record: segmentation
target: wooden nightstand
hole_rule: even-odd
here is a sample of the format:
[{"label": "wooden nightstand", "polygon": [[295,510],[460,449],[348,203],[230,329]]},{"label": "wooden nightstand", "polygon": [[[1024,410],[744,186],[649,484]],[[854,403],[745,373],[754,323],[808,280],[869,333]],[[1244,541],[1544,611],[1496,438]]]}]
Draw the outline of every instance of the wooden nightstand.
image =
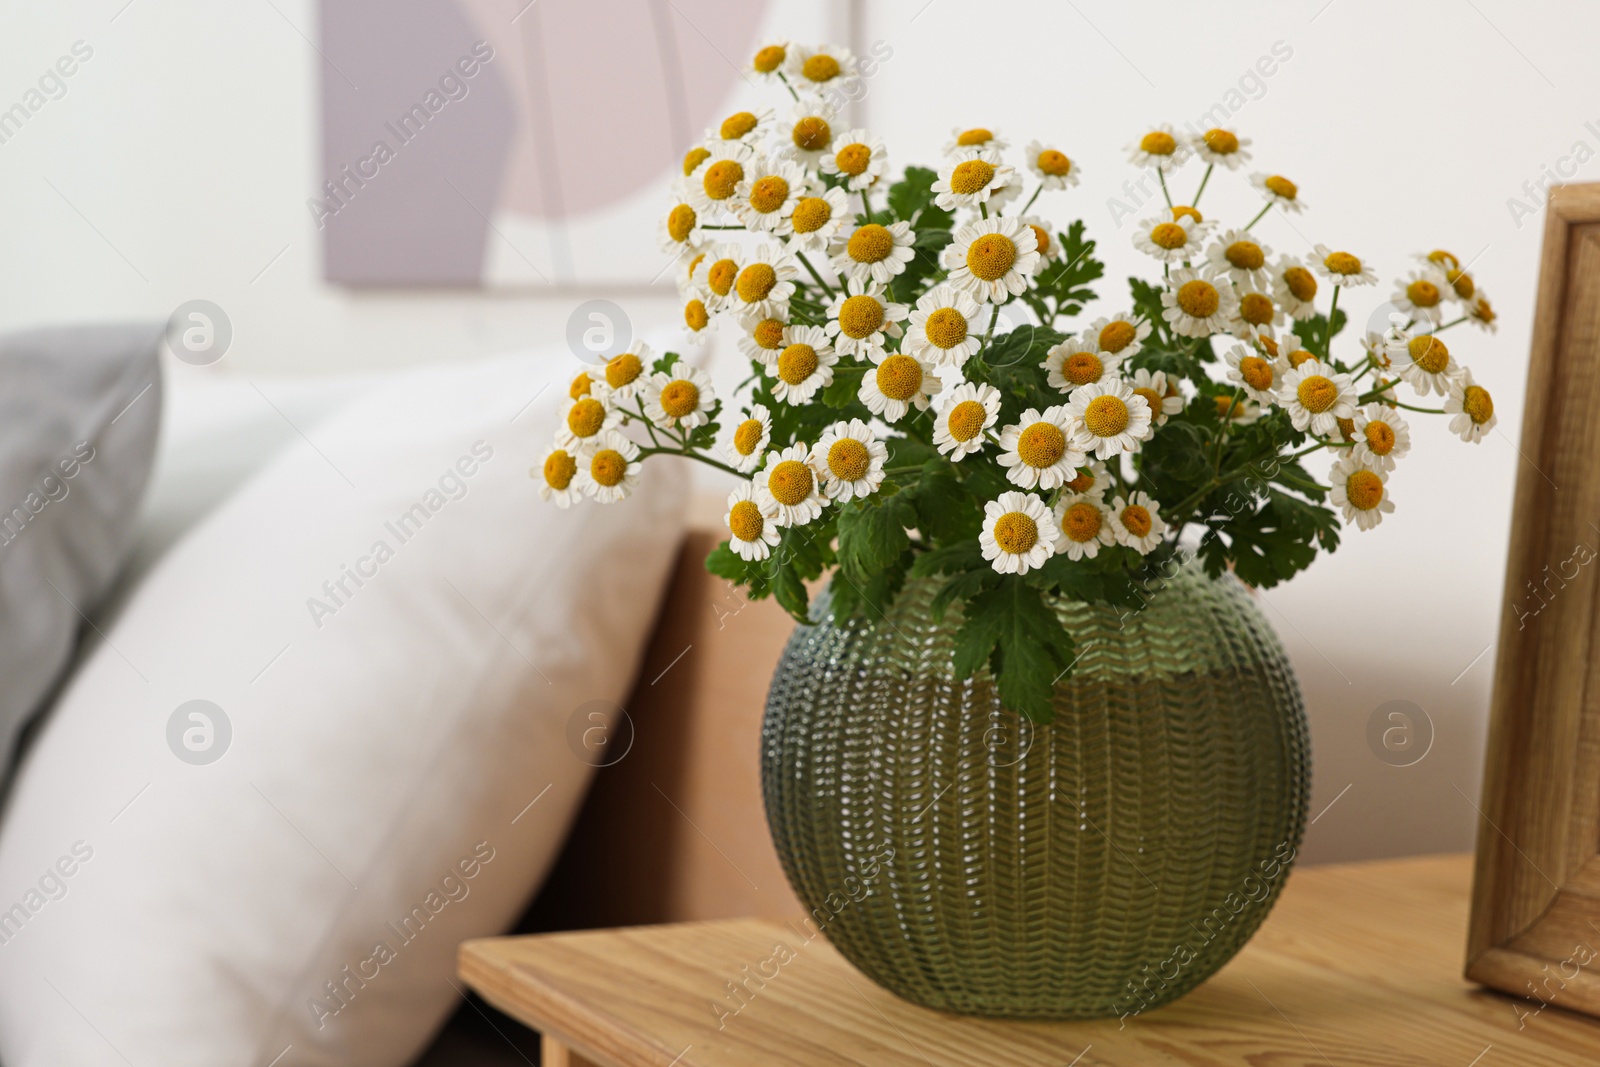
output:
[{"label": "wooden nightstand", "polygon": [[[1470,857],[1446,856],[1304,869],[1294,872],[1274,913],[1239,957],[1200,989],[1170,1007],[1128,1019],[1078,1023],[1005,1023],[943,1015],[902,1002],[857,973],[820,937],[808,941],[800,927],[760,920],[735,920],[467,942],[460,950],[460,976],[492,1003],[543,1034],[546,1067],[967,1067],[977,1064],[1011,1067],[1350,1067],[1559,1065],[1600,1063],[1600,1022],[1561,1011],[1559,992],[1549,1008],[1477,989],[1461,978],[1470,880]],[[729,985],[743,983],[747,991],[736,998]]]}]

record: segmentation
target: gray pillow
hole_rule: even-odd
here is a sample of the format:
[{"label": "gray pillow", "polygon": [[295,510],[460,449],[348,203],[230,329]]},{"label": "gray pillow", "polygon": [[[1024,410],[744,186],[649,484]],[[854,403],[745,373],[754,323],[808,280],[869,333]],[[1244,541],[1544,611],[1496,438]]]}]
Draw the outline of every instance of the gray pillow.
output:
[{"label": "gray pillow", "polygon": [[78,634],[112,584],[131,546],[141,497],[150,472],[158,434],[161,405],[158,348],[161,324],[119,324],[31,330],[0,336],[0,680],[0,788],[9,775],[20,731],[53,693],[73,656]]}]

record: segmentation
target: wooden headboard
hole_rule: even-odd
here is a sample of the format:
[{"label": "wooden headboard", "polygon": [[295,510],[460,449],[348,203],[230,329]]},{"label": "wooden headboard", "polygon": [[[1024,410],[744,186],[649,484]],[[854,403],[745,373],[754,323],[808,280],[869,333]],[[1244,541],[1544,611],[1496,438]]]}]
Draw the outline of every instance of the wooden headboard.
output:
[{"label": "wooden headboard", "polygon": [[748,602],[731,583],[706,573],[703,559],[722,538],[704,518],[714,506],[696,508],[701,518],[685,540],[626,711],[633,725],[633,745],[620,760],[599,770],[561,856],[518,930],[528,932],[751,916],[786,918],[805,913],[788,886],[768,835],[759,781],[759,736],[767,686],[794,621],[772,601]]}]

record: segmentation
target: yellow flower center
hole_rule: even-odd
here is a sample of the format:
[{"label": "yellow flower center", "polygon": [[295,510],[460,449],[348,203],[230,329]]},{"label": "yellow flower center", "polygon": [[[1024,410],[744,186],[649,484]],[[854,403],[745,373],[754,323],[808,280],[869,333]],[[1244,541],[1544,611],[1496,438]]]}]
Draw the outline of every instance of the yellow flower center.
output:
[{"label": "yellow flower center", "polygon": [[1036,422],[1023,429],[1018,438],[1017,451],[1019,458],[1031,468],[1046,469],[1059,462],[1066,453],[1067,443],[1065,435],[1059,427],[1047,422]]},{"label": "yellow flower center", "polygon": [[1132,393],[1145,399],[1153,415],[1163,411],[1164,398],[1153,389],[1148,387],[1135,387]]},{"label": "yellow flower center", "polygon": [[1099,535],[1103,522],[1102,513],[1097,506],[1086,501],[1080,501],[1065,508],[1062,517],[1062,530],[1067,537],[1077,543],[1085,543],[1093,540]]},{"label": "yellow flower center", "polygon": [[724,159],[712,164],[707,169],[703,179],[703,187],[706,194],[711,200],[725,200],[732,196],[744,176],[743,165],[737,161]]},{"label": "yellow flower center", "polygon": [[778,210],[788,199],[790,188],[787,180],[777,175],[768,175],[759,179],[752,185],[749,201],[752,208],[759,213],[766,214]]},{"label": "yellow flower center", "polygon": [[1410,339],[1407,346],[1410,357],[1416,365],[1426,372],[1432,374],[1442,373],[1448,366],[1450,356],[1447,346],[1434,335],[1421,335]]},{"label": "yellow flower center", "polygon": [[1113,354],[1120,352],[1137,338],[1137,330],[1133,324],[1123,320],[1114,320],[1102,328],[1098,336],[1098,344],[1101,350]]},{"label": "yellow flower center", "polygon": [[1245,384],[1258,391],[1266,391],[1272,387],[1274,380],[1273,368],[1266,360],[1255,356],[1247,356],[1239,361],[1239,372]]},{"label": "yellow flower center", "polygon": [[1337,418],[1336,423],[1340,439],[1346,441],[1354,441],[1354,423],[1353,419],[1341,418]]},{"label": "yellow flower center", "polygon": [[1231,266],[1238,269],[1252,271],[1261,269],[1265,262],[1264,250],[1253,241],[1241,240],[1229,244],[1224,251],[1224,257]]},{"label": "yellow flower center", "polygon": [[1340,275],[1352,275],[1359,274],[1362,268],[1361,260],[1352,254],[1340,251],[1331,253],[1324,259],[1324,264],[1330,272]]},{"label": "yellow flower center", "polygon": [[1086,407],[1083,418],[1084,424],[1096,437],[1111,437],[1122,433],[1129,424],[1131,416],[1126,403],[1117,397],[1109,395],[1103,395],[1093,399]]},{"label": "yellow flower center", "polygon": [[955,405],[946,415],[946,425],[951,437],[956,441],[964,443],[973,439],[982,431],[987,420],[987,411],[981,402],[974,400],[965,400]]},{"label": "yellow flower center", "polygon": [[707,283],[713,292],[720,296],[726,296],[732,288],[738,274],[738,265],[733,259],[722,259],[713,263],[707,270]]},{"label": "yellow flower center", "polygon": [[720,136],[726,140],[736,140],[745,136],[755,129],[758,124],[758,119],[753,113],[741,111],[733,114],[723,121],[720,128]]},{"label": "yellow flower center", "polygon": [[1246,322],[1255,326],[1260,326],[1271,322],[1275,316],[1275,310],[1272,300],[1264,294],[1252,292],[1244,295],[1240,301],[1240,316]]},{"label": "yellow flower center", "polygon": [[1393,430],[1386,422],[1375,420],[1367,423],[1364,429],[1364,434],[1366,445],[1375,455],[1387,455],[1395,446],[1395,435]]},{"label": "yellow flower center", "polygon": [[620,388],[634,382],[643,371],[643,365],[638,355],[631,353],[622,353],[607,362],[605,370],[607,384],[613,388]]},{"label": "yellow flower center", "polygon": [[1184,283],[1178,290],[1176,301],[1180,309],[1187,315],[1194,318],[1206,318],[1216,313],[1220,305],[1220,295],[1217,289],[1209,282],[1199,279],[1195,279]]},{"label": "yellow flower center", "polygon": [[867,338],[880,329],[884,320],[884,307],[878,300],[871,296],[863,294],[849,297],[842,303],[838,318],[842,332],[851,338],[860,339]]},{"label": "yellow flower center", "polygon": [[1018,254],[1017,247],[1010,238],[998,233],[991,233],[980,236],[969,245],[966,260],[967,267],[974,276],[985,281],[994,281],[1006,275],[1014,265]]},{"label": "yellow flower center", "polygon": [[786,50],[783,46],[775,45],[770,45],[762,48],[756,53],[753,62],[754,69],[761,73],[772,73],[786,60]]},{"label": "yellow flower center", "polygon": [[692,174],[711,154],[709,150],[703,147],[697,146],[686,153],[683,163],[683,172],[685,176]]},{"label": "yellow flower center", "polygon": [[1239,142],[1237,136],[1229,131],[1218,128],[1214,128],[1207,131],[1203,136],[1203,141],[1211,151],[1218,154],[1227,155],[1237,152],[1239,148]]},{"label": "yellow flower center", "polygon": [[660,397],[661,406],[668,416],[675,419],[683,418],[693,413],[699,405],[700,395],[698,387],[690,381],[680,379],[669,382],[663,387]]},{"label": "yellow flower center", "polygon": [[817,231],[831,219],[832,209],[827,200],[819,197],[807,197],[798,201],[791,217],[793,228],[796,233],[811,233]]},{"label": "yellow flower center", "polygon": [[697,215],[693,208],[686,204],[679,204],[672,209],[668,217],[667,224],[669,235],[674,241],[681,242],[685,241],[695,226],[697,219]]},{"label": "yellow flower center", "polygon": [[1174,222],[1180,220],[1186,217],[1190,218],[1197,224],[1203,222],[1203,217],[1197,209],[1191,206],[1173,206],[1171,210]]},{"label": "yellow flower center", "polygon": [[1296,349],[1287,354],[1291,367],[1298,367],[1308,361],[1316,358],[1312,352],[1304,349]]},{"label": "yellow flower center", "polygon": [[592,380],[586,371],[576,376],[572,381],[569,387],[569,397],[574,400],[590,394],[592,387]]},{"label": "yellow flower center", "polygon": [[1030,223],[1029,226],[1035,235],[1036,250],[1041,256],[1047,255],[1050,243],[1050,235],[1044,228]]},{"label": "yellow flower center", "polygon": [[739,275],[737,283],[737,291],[741,299],[747,303],[754,303],[766,299],[777,284],[778,279],[774,268],[768,263],[755,263],[746,267]]},{"label": "yellow flower center", "polygon": [[870,467],[870,455],[866,446],[858,440],[850,438],[841,438],[830,446],[827,457],[827,461],[830,472],[839,480],[849,482],[857,481],[866,476]]},{"label": "yellow flower center", "polygon": [[792,133],[792,140],[796,147],[804,151],[822,151],[832,142],[832,132],[829,123],[821,116],[808,116],[795,123]]},{"label": "yellow flower center", "polygon": [[1068,174],[1071,169],[1071,161],[1065,154],[1053,149],[1046,149],[1039,154],[1036,161],[1039,170],[1048,175],[1060,177]]},{"label": "yellow flower center", "polygon": [[1406,289],[1407,298],[1415,306],[1421,308],[1435,307],[1442,298],[1438,287],[1429,281],[1419,279],[1411,282]]},{"label": "yellow flower center", "polygon": [[956,140],[959,146],[968,147],[985,144],[994,139],[991,131],[985,128],[973,128],[960,133]]},{"label": "yellow flower center", "polygon": [[1328,411],[1338,400],[1338,387],[1331,379],[1321,375],[1310,375],[1303,379],[1297,387],[1297,396],[1301,404],[1311,413],[1318,414]]},{"label": "yellow flower center", "polygon": [[1464,390],[1463,401],[1463,409],[1475,424],[1483,425],[1493,417],[1494,411],[1492,398],[1487,390],[1477,385],[1471,385]]},{"label": "yellow flower center", "polygon": [[733,438],[733,444],[736,451],[742,456],[750,456],[760,444],[765,429],[761,421],[756,419],[747,419],[736,428]]},{"label": "yellow flower center", "polygon": [[685,323],[691,329],[697,332],[705,329],[709,322],[709,315],[703,302],[696,298],[687,302],[684,313]]},{"label": "yellow flower center", "polygon": [[1219,419],[1230,420],[1242,417],[1246,410],[1242,399],[1235,402],[1231,396],[1219,395],[1214,398]]},{"label": "yellow flower center", "polygon": [[839,63],[835,58],[826,54],[818,53],[807,58],[802,67],[802,73],[808,79],[814,82],[826,82],[838,76],[841,70]]},{"label": "yellow flower center", "polygon": [[1085,469],[1079,471],[1071,480],[1065,483],[1065,488],[1074,493],[1085,493],[1094,487],[1094,476],[1089,470]]},{"label": "yellow flower center", "polygon": [[777,373],[779,378],[789,385],[798,385],[806,381],[818,368],[820,361],[816,350],[809,344],[797,343],[786,346],[777,360]]},{"label": "yellow flower center", "polygon": [[627,468],[627,461],[623,455],[614,449],[601,449],[596,452],[591,460],[590,475],[597,484],[607,487],[614,487],[623,481]]},{"label": "yellow flower center", "polygon": [[1025,513],[1017,511],[1012,511],[1001,515],[996,519],[993,531],[993,537],[998,547],[1004,552],[1011,555],[1018,555],[1030,551],[1038,541],[1038,528],[1034,519]]},{"label": "yellow flower center", "polygon": [[604,423],[606,412],[602,403],[591,397],[584,397],[574,403],[567,416],[567,425],[572,434],[579,438],[593,437],[600,430]]},{"label": "yellow flower center", "polygon": [[1274,358],[1278,356],[1278,343],[1273,339],[1264,335],[1256,337],[1257,344]]},{"label": "yellow flower center", "polygon": [[1297,196],[1297,187],[1295,183],[1279,175],[1271,175],[1265,179],[1264,184],[1267,190],[1282,199],[1295,200]]},{"label": "yellow flower center", "polygon": [[1076,352],[1068,355],[1062,362],[1061,371],[1063,378],[1075,386],[1098,382],[1104,373],[1104,363],[1097,355],[1087,352]]},{"label": "yellow flower center", "polygon": [[775,465],[768,478],[768,490],[779,503],[791,507],[800,504],[813,494],[815,486],[815,475],[805,463],[794,460],[785,460]]},{"label": "yellow flower center", "polygon": [[1450,282],[1458,297],[1463,300],[1471,300],[1475,293],[1475,284],[1471,276],[1464,271],[1452,269],[1447,272],[1447,278]]},{"label": "yellow flower center", "polygon": [[835,163],[841,173],[852,176],[858,176],[864,173],[871,163],[871,147],[862,143],[853,143],[840,149],[835,155]]},{"label": "yellow flower center", "polygon": [[758,541],[765,530],[766,520],[758,505],[749,500],[739,500],[731,507],[728,519],[730,530],[737,539],[746,542]]},{"label": "yellow flower center", "polygon": [[1452,269],[1458,269],[1460,265],[1458,258],[1448,251],[1436,249],[1428,254],[1426,258],[1434,264]]},{"label": "yellow flower center", "polygon": [[1155,225],[1150,234],[1150,238],[1153,243],[1164,249],[1170,250],[1183,247],[1187,242],[1187,231],[1175,222],[1165,222]]},{"label": "yellow flower center", "polygon": [[1143,152],[1154,155],[1172,155],[1176,149],[1176,142],[1173,136],[1163,131],[1152,131],[1143,136],[1140,142],[1140,147]]},{"label": "yellow flower center", "polygon": [[1497,317],[1488,299],[1480,296],[1472,305],[1471,314],[1476,320],[1486,323],[1492,323]]},{"label": "yellow flower center", "polygon": [[969,325],[966,318],[954,308],[946,307],[935,310],[925,319],[924,330],[928,341],[942,350],[947,350],[963,343],[967,338],[969,331]]},{"label": "yellow flower center", "polygon": [[952,192],[962,195],[974,194],[986,187],[995,177],[995,168],[985,160],[975,159],[962,162],[953,169],[949,183]]},{"label": "yellow flower center", "polygon": [[785,325],[782,321],[774,318],[769,318],[758,323],[752,331],[752,337],[761,348],[774,351],[779,349],[783,342],[782,336]]},{"label": "yellow flower center", "polygon": [[1283,277],[1285,285],[1295,298],[1303,302],[1309,302],[1314,298],[1317,292],[1318,286],[1315,276],[1305,267],[1293,266],[1284,271]]},{"label": "yellow flower center", "polygon": [[1122,510],[1120,517],[1123,526],[1134,538],[1144,538],[1150,533],[1153,527],[1152,517],[1147,509],[1139,505],[1129,505]]},{"label": "yellow flower center", "polygon": [[847,243],[847,252],[851,259],[863,263],[877,263],[889,257],[894,247],[893,237],[888,229],[880,224],[872,223],[860,227],[852,234]]},{"label": "yellow flower center", "polygon": [[1375,472],[1365,469],[1357,469],[1348,476],[1346,484],[1346,494],[1349,501],[1355,508],[1365,511],[1375,508],[1381,503],[1384,491],[1382,479]]},{"label": "yellow flower center", "polygon": [[901,354],[887,356],[878,366],[876,372],[876,381],[879,391],[887,398],[898,401],[906,401],[918,394],[923,384],[923,371],[920,363],[914,358]]},{"label": "yellow flower center", "polygon": [[567,451],[557,449],[545,459],[543,466],[543,475],[546,482],[553,489],[562,490],[568,487],[576,472],[576,461]]}]

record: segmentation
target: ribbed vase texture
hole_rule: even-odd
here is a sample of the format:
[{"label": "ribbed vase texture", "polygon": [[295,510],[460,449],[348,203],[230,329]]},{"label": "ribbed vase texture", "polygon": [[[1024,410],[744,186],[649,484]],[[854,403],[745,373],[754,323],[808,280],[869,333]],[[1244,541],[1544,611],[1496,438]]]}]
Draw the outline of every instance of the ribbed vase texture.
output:
[{"label": "ribbed vase texture", "polygon": [[1216,972],[1254,933],[1281,890],[1304,829],[1310,779],[1308,730],[1298,686],[1275,634],[1248,591],[1232,576],[1212,580],[1191,564],[1152,584],[1145,607],[1137,610],[1061,602],[1056,609],[1077,642],[1078,661],[1056,687],[1054,723],[1034,726],[1001,707],[988,672],[957,681],[951,663],[959,610],[935,623],[929,605],[938,583],[912,581],[883,616],[836,623],[819,597],[814,624],[796,628],[770,688],[763,731],[763,781],[769,826],[790,881],[819,929],[862,973],[906,999],[934,1008],[982,1016],[1046,1019],[1128,1016],[1171,1002]]}]

